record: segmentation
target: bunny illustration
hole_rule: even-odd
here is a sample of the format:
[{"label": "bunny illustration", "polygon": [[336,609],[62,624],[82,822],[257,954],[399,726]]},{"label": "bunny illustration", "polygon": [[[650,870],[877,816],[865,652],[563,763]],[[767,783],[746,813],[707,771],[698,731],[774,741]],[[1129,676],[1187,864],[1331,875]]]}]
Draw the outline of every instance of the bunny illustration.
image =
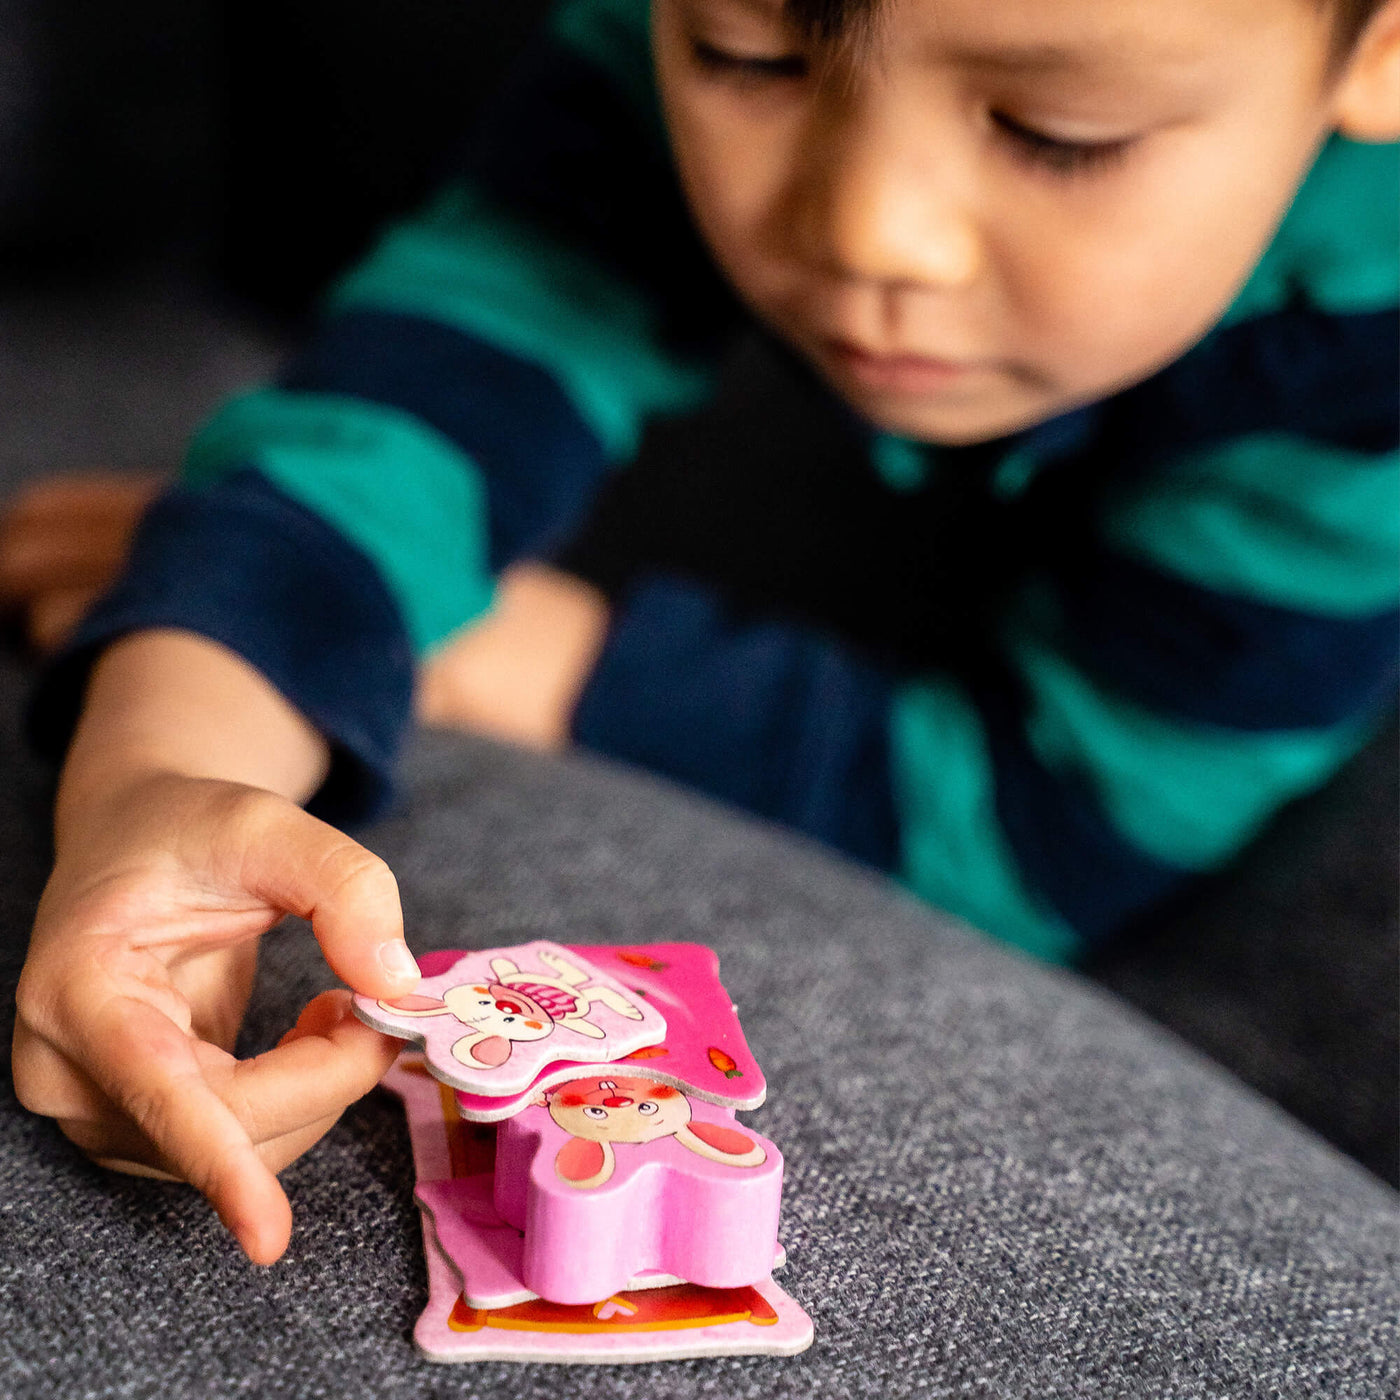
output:
[{"label": "bunny illustration", "polygon": [[470,1030],[452,1045],[452,1055],[464,1064],[495,1068],[507,1062],[512,1052],[512,1043],[545,1039],[557,1029],[569,1030],[590,1038],[604,1039],[605,1031],[587,1019],[591,1007],[598,1002],[630,1020],[643,1020],[642,1013],[620,993],[608,987],[588,984],[589,973],[546,949],[537,954],[557,975],[540,972],[522,973],[518,965],[505,956],[491,959],[492,980],[449,987],[440,999],[418,995],[378,1003],[380,1007],[399,1016],[422,1017],[452,1015]]},{"label": "bunny illustration", "polygon": [[553,1121],[573,1136],[556,1155],[555,1170],[560,1179],[581,1190],[603,1186],[613,1175],[616,1163],[613,1144],[645,1144],[670,1135],[691,1153],[733,1167],[757,1167],[767,1159],[764,1148],[734,1128],[692,1119],[692,1110],[686,1095],[671,1085],[640,1078],[591,1078],[570,1081],[547,1092],[537,1101],[547,1108]]}]

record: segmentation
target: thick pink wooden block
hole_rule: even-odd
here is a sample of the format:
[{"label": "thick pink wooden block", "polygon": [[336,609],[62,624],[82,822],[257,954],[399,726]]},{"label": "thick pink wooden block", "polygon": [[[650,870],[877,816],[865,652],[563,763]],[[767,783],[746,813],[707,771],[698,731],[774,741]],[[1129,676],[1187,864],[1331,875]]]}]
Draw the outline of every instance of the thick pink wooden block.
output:
[{"label": "thick pink wooden block", "polygon": [[783,1162],[774,1144],[736,1123],[732,1110],[690,1099],[672,1085],[610,1070],[570,1081],[547,1092],[545,1104],[527,1108],[498,1129],[494,1205],[502,1218],[525,1233],[520,1273],[527,1289],[561,1305],[591,1302],[625,1288],[630,1278],[651,1269],[704,1286],[723,1288],[755,1284],[769,1276],[776,1250]]},{"label": "thick pink wooden block", "polygon": [[[414,1196],[431,1216],[438,1243],[460,1277],[462,1297],[470,1308],[488,1311],[515,1306],[537,1297],[521,1280],[523,1233],[500,1218],[494,1206],[493,1178],[489,1173],[461,1178],[420,1182]],[[685,1281],[673,1275],[647,1271],[628,1280],[627,1293],[677,1285]],[[783,1266],[786,1255],[780,1245],[771,1264],[775,1271]]]}]

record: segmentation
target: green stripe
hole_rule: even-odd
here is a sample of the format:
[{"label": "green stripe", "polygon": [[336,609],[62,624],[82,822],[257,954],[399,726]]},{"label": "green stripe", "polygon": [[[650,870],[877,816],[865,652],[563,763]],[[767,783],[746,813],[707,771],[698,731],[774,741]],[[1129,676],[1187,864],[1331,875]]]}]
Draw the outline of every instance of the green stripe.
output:
[{"label": "green stripe", "polygon": [[892,768],[896,803],[900,818],[903,878],[916,894],[1000,938],[1050,962],[1068,962],[1081,947],[1079,938],[1058,916],[1026,890],[996,816],[996,785],[982,722],[970,700],[950,681],[941,678],[903,686],[896,694],[891,717]]},{"label": "green stripe", "polygon": [[1400,454],[1365,455],[1276,433],[1242,438],[1177,459],[1140,493],[1110,505],[1104,526],[1105,537],[1120,550],[1217,591],[1326,615],[1349,616],[1375,612],[1393,605],[1400,590]]},{"label": "green stripe", "polygon": [[331,299],[336,308],[371,308],[415,314],[449,324],[543,368],[558,381],[613,461],[635,452],[644,415],[690,408],[704,396],[711,379],[706,369],[670,358],[659,350],[655,315],[641,295],[576,252],[558,244],[525,223],[494,210],[479,195],[460,188],[447,194],[422,218],[394,229],[365,263],[342,283]]},{"label": "green stripe", "polygon": [[1026,736],[1038,759],[1051,771],[1088,784],[1108,819],[1127,841],[1165,862],[1190,870],[1209,870],[1235,854],[1281,804],[1321,783],[1360,746],[1375,725],[1367,720],[1330,730],[1248,733],[1168,720],[1099,689],[1051,647],[1021,635],[1007,649],[1032,698]]},{"label": "green stripe", "polygon": [[406,628],[417,651],[423,652],[490,606],[491,590],[486,533],[487,507],[483,483],[472,461],[446,438],[407,413],[358,399],[262,389],[233,400],[214,417],[191,446],[185,474],[192,485],[203,485],[239,467],[254,465],[286,493],[337,528],[373,560],[403,613]]},{"label": "green stripe", "polygon": [[1300,294],[1319,309],[1339,313],[1366,311],[1394,305],[1400,296],[1400,145],[1366,144],[1335,137],[1326,144],[1293,201],[1268,249],[1224,317],[1224,324],[1275,311],[1296,301]]},{"label": "green stripe", "polygon": [[639,112],[643,113],[658,138],[664,141],[662,115],[654,78],[650,29],[650,0],[573,0],[558,7],[547,26],[551,36],[605,72]]}]

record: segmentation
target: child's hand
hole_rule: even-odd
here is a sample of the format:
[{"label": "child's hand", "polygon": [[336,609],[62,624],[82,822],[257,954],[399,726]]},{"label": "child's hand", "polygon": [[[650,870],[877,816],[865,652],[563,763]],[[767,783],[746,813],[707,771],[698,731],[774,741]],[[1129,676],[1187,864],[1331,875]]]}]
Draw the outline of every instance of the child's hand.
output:
[{"label": "child's hand", "polygon": [[286,1249],[291,1210],[274,1174],[313,1144],[385,1072],[399,1045],[356,1021],[344,990],[314,999],[276,1049],[241,1063],[230,1052],[251,989],[257,938],[289,910],[309,919],[332,968],[349,984],[376,997],[400,996],[417,984],[417,972],[401,940],[401,916],[394,877],[379,859],[281,796],[231,783],[161,775],[123,794],[72,833],[41,901],[27,963],[19,985],[13,1076],[24,1105],[51,1117],[85,1153],[107,1166],[167,1173],[198,1186],[254,1262],[272,1263]]},{"label": "child's hand", "polygon": [[55,477],[25,486],[0,514],[0,605],[20,610],[29,641],[42,653],[61,647],[96,596],[112,582],[124,562],[135,527],[162,482],[154,475],[93,475]]},{"label": "child's hand", "polygon": [[565,746],[575,704],[605,640],[609,617],[604,595],[578,578],[539,563],[522,563],[502,573],[493,606],[487,614],[452,638],[426,662],[421,675],[417,703],[419,719],[427,723],[475,730],[532,748],[555,749]]}]

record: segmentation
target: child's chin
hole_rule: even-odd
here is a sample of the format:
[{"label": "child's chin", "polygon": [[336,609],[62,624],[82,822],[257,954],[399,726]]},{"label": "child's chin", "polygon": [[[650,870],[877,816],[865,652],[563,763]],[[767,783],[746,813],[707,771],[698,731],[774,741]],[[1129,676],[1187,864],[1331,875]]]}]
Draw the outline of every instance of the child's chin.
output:
[{"label": "child's chin", "polygon": [[973,397],[960,401],[944,395],[932,401],[926,397],[888,393],[874,394],[849,391],[838,385],[837,390],[850,407],[878,430],[899,437],[946,446],[962,446],[992,440],[1033,425],[1053,415],[1054,408],[1038,409],[1031,405],[996,404],[979,402]]}]

